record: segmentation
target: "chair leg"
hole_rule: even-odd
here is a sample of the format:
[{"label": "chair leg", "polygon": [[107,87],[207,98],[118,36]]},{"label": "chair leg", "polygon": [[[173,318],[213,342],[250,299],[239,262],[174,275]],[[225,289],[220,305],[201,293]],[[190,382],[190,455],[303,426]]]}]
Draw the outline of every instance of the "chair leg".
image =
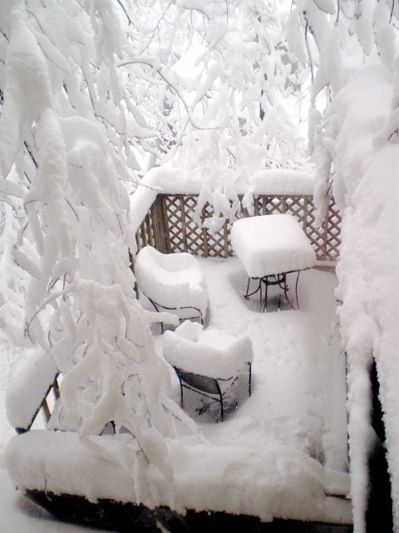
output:
[{"label": "chair leg", "polygon": [[265,287],[265,295],[263,305],[263,312],[267,311],[268,299],[268,288],[269,284],[268,279],[266,276]]},{"label": "chair leg", "polygon": [[300,273],[300,271],[298,271],[297,276],[295,288],[296,302],[296,307],[299,311],[299,305],[298,288]]},{"label": "chair leg", "polygon": [[247,287],[246,292],[244,296],[246,298],[250,297],[248,296],[249,294],[250,282],[251,278],[249,277],[248,276]]},{"label": "chair leg", "polygon": [[249,369],[248,372],[248,395],[251,396],[252,390],[252,385],[251,381],[252,377],[252,367],[251,362],[248,362]]},{"label": "chair leg", "polygon": [[182,382],[179,378],[180,386],[181,400],[180,402],[182,410],[184,408],[183,393],[183,387]]},{"label": "chair leg", "polygon": [[224,407],[222,390],[221,389],[217,379],[214,379],[215,384],[216,386],[217,392],[219,396],[220,400],[219,399],[220,405],[220,419],[222,423],[224,419]]}]

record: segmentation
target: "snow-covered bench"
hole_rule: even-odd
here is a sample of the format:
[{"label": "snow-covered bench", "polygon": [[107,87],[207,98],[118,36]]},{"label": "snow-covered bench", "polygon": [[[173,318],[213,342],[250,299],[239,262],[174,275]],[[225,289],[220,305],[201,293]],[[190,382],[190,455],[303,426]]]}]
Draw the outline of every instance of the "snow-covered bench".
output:
[{"label": "snow-covered bench", "polygon": [[[33,430],[11,440],[6,450],[5,458],[7,469],[15,485],[29,497],[61,519],[116,531],[155,531],[159,529],[170,531],[270,531],[270,524],[261,524],[279,518],[290,520],[278,525],[284,531],[324,531],[319,524],[318,529],[312,529],[311,524],[304,525],[303,521],[342,524],[328,531],[349,533],[352,529],[343,525],[351,523],[351,505],[347,499],[328,496],[328,491],[334,488],[334,494],[346,494],[348,490],[348,476],[343,474],[339,477],[327,471],[318,462],[294,448],[283,448],[277,443],[269,443],[263,447],[249,448],[232,443],[228,445],[211,445],[207,442],[190,439],[177,439],[169,443],[170,464],[174,474],[173,480],[166,481],[151,465],[143,469],[140,450],[130,450],[129,457],[133,464],[128,470],[122,466],[127,452],[124,441],[113,436],[92,437],[93,447],[84,446],[76,433]],[[95,447],[101,447],[104,456],[96,454]],[[140,472],[140,477],[136,479],[134,472]]]},{"label": "snow-covered bench", "polygon": [[163,351],[165,358],[174,368],[180,381],[181,404],[183,408],[183,388],[192,390],[204,396],[219,402],[220,406],[220,420],[224,420],[224,398],[227,391],[235,382],[244,369],[248,374],[248,394],[251,395],[251,367],[253,358],[252,343],[248,336],[234,337],[220,330],[210,329],[203,330],[202,324],[186,321],[174,331],[166,331],[163,337]]},{"label": "snow-covered bench", "polygon": [[138,254],[135,260],[134,269],[137,282],[139,288],[152,304],[157,311],[164,309],[170,311],[176,311],[180,319],[197,318],[203,323],[208,303],[207,294],[204,277],[195,258],[187,253],[163,254],[151,246],[145,246]]},{"label": "snow-covered bench", "polygon": [[[8,472],[15,486],[58,518],[120,531],[136,528],[154,532],[161,525],[165,530],[176,531],[223,530],[262,531],[262,520],[267,522],[276,518],[290,518],[286,530],[295,531],[295,520],[347,524],[351,522],[351,503],[343,497],[348,493],[348,475],[329,472],[317,461],[301,451],[272,440],[259,447],[246,446],[233,442],[226,445],[215,445],[193,435],[188,438],[168,440],[168,460],[173,473],[173,479],[166,480],[153,464],[143,465],[143,456],[138,445],[134,447],[130,439],[127,443],[124,435],[90,436],[90,443],[82,441],[78,433],[69,431],[28,430],[58,373],[51,358],[39,351],[10,388],[7,401],[10,422],[26,433],[12,437],[6,449],[5,461]],[[132,463],[128,470],[123,466],[127,456]],[[223,373],[223,363],[219,361],[219,371]],[[347,533],[350,527],[336,530]],[[237,368],[242,363],[237,356]],[[206,363],[198,360],[199,365]]]}]

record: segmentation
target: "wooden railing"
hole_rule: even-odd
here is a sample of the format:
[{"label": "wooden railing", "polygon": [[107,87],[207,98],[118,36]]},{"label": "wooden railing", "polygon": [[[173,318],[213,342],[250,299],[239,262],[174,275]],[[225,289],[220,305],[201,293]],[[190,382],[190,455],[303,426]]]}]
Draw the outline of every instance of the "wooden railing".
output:
[{"label": "wooden railing", "polygon": [[[138,250],[148,244],[163,252],[171,253],[184,251],[196,255],[208,257],[227,257],[233,254],[230,242],[231,222],[226,221],[221,229],[215,233],[211,233],[206,227],[198,224],[195,210],[199,195],[159,194],[150,209],[138,230],[136,236]],[[316,225],[315,209],[312,196],[280,195],[258,195],[254,201],[254,215],[284,213],[294,215],[302,225],[305,232],[313,246],[319,261],[336,263],[339,254],[341,217],[333,200],[330,201],[327,215],[321,228]],[[202,209],[201,222],[212,216],[212,207],[208,204]],[[241,206],[238,214],[238,218],[249,216],[248,211]]]}]

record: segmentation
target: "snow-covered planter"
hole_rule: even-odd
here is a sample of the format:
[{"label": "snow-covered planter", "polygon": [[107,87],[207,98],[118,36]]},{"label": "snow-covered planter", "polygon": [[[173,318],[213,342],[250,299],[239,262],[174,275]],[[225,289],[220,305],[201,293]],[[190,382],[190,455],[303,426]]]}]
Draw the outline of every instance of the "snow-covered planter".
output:
[{"label": "snow-covered planter", "polygon": [[[345,480],[326,475],[323,467],[307,455],[288,447],[284,449],[270,444],[255,453],[233,443],[228,446],[210,446],[205,442],[197,441],[194,445],[192,437],[170,441],[170,463],[174,472],[174,483],[168,484],[156,468],[142,470],[141,448],[130,449],[127,457],[125,442],[110,435],[92,437],[92,449],[82,444],[77,433],[35,430],[13,438],[6,449],[7,469],[14,483],[20,490],[59,518],[114,529],[136,527],[145,519],[149,531],[160,525],[172,531],[179,531],[182,524],[195,529],[200,524],[207,527],[235,527],[240,523],[245,531],[258,531],[263,526],[260,522],[289,516],[291,521],[286,524],[290,531],[295,531],[295,520],[301,521],[297,528],[303,528],[303,521],[342,524],[337,530],[349,533],[351,518],[350,507],[344,498],[326,497],[326,492],[331,489],[343,495],[347,489]],[[127,459],[133,466],[133,470],[126,470],[124,463]],[[256,483],[252,476],[256,471]]]}]

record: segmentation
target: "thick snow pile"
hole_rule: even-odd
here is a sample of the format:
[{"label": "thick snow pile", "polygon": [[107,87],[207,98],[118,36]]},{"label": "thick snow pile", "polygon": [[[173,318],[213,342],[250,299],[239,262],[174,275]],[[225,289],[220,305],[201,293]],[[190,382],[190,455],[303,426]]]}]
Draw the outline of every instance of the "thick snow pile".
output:
[{"label": "thick snow pile", "polygon": [[383,66],[371,63],[358,73],[337,96],[332,111],[335,122],[340,125],[336,142],[336,170],[335,193],[345,211],[342,232],[341,260],[337,268],[339,280],[339,296],[343,301],[340,314],[344,344],[347,350],[349,367],[349,425],[352,483],[352,495],[359,532],[364,526],[364,514],[367,498],[368,454],[374,443],[374,433],[370,425],[371,407],[369,372],[372,356],[376,359],[386,433],[389,469],[391,476],[395,525],[399,528],[399,430],[397,419],[399,408],[399,397],[397,393],[397,381],[399,362],[397,353],[399,313],[398,298],[399,289],[398,268],[399,263],[398,242],[399,215],[398,208],[399,188],[397,176],[399,165],[397,133],[388,142],[385,126],[392,94],[391,78]]},{"label": "thick snow pile", "polygon": [[0,507],[2,532],[7,533],[14,531],[18,532],[35,533],[89,533],[103,533],[103,530],[92,529],[88,530],[87,527],[81,527],[67,523],[58,522],[45,510],[23,496],[15,488],[12,484],[5,470],[0,468],[0,488],[1,500]]},{"label": "thick snow pile", "polygon": [[193,373],[216,378],[228,379],[235,376],[242,370],[248,371],[248,367],[243,367],[247,363],[251,363],[253,359],[252,346],[249,337],[235,337],[220,330],[209,328],[203,330],[202,324],[197,324],[186,321],[174,331],[166,331],[163,337],[163,353],[167,361],[176,367]]},{"label": "thick snow pile", "polygon": [[172,309],[177,309],[189,307],[199,310],[204,318],[207,306],[207,295],[205,281],[195,257],[187,253],[164,254],[150,246],[145,246],[138,254],[135,260],[135,273],[138,286],[143,293],[157,304]]},{"label": "thick snow pile", "polygon": [[[330,497],[326,494],[346,495],[348,488],[346,446],[344,361],[338,352],[333,329],[334,309],[334,275],[311,270],[304,273],[302,300],[306,310],[265,313],[254,311],[240,293],[245,283],[245,276],[236,258],[226,261],[200,260],[210,291],[210,337],[215,340],[214,330],[223,331],[225,335],[218,335],[221,343],[243,331],[251,338],[255,355],[253,363],[253,394],[249,399],[246,393],[240,398],[238,408],[227,416],[225,422],[217,424],[194,414],[200,433],[188,432],[187,426],[175,419],[178,438],[166,438],[167,453],[147,445],[146,451],[166,457],[170,476],[168,480],[159,469],[143,460],[137,441],[126,433],[115,437],[91,437],[89,443],[81,441],[77,435],[62,432],[32,431],[11,441],[7,450],[7,464],[15,484],[21,488],[37,488],[49,491],[86,495],[92,500],[103,498],[142,502],[149,506],[164,504],[180,512],[186,509],[224,511],[254,515],[266,520],[276,517],[342,523],[351,522],[350,502],[345,499]],[[204,333],[198,324],[191,324],[184,335],[192,339]],[[174,372],[170,369],[174,390],[172,398],[178,400],[179,388]],[[154,338],[161,348],[162,335]]]},{"label": "thick snow pile", "polygon": [[[245,179],[238,176],[232,184],[226,179],[224,185],[239,194],[245,194],[249,189],[258,194],[301,194],[312,195],[314,186],[314,177],[312,173],[301,170],[288,169],[270,169],[254,172]],[[198,194],[205,185],[210,191],[220,185],[215,180],[203,175],[199,176],[192,168],[183,169],[170,163],[149,170],[144,179],[143,185],[165,194]]]},{"label": "thick snow pile", "polygon": [[[325,498],[323,467],[305,454],[292,448],[269,443],[255,452],[234,444],[213,446],[191,438],[184,438],[170,443],[170,456],[175,476],[175,490],[171,491],[157,471],[150,467],[141,472],[142,482],[140,492],[135,483],[139,450],[132,450],[133,468],[129,473],[116,459],[122,460],[126,453],[123,443],[112,437],[98,437],[92,440],[105,452],[101,459],[81,445],[76,434],[39,431],[33,431],[12,440],[7,450],[7,465],[14,481],[19,487],[85,496],[94,503],[98,498],[113,499],[117,501],[141,503],[151,508],[157,505],[165,505],[183,514],[186,509],[217,511],[258,516],[266,522],[276,517],[288,517],[301,520],[347,522],[350,518],[347,501]],[[254,487],[254,473],[257,481]]]},{"label": "thick snow pile", "polygon": [[244,218],[237,221],[233,224],[231,231],[231,241],[233,249],[243,265],[249,277],[259,277],[304,269],[314,266],[316,257],[310,242],[297,221],[293,216],[284,214],[274,214]]}]

